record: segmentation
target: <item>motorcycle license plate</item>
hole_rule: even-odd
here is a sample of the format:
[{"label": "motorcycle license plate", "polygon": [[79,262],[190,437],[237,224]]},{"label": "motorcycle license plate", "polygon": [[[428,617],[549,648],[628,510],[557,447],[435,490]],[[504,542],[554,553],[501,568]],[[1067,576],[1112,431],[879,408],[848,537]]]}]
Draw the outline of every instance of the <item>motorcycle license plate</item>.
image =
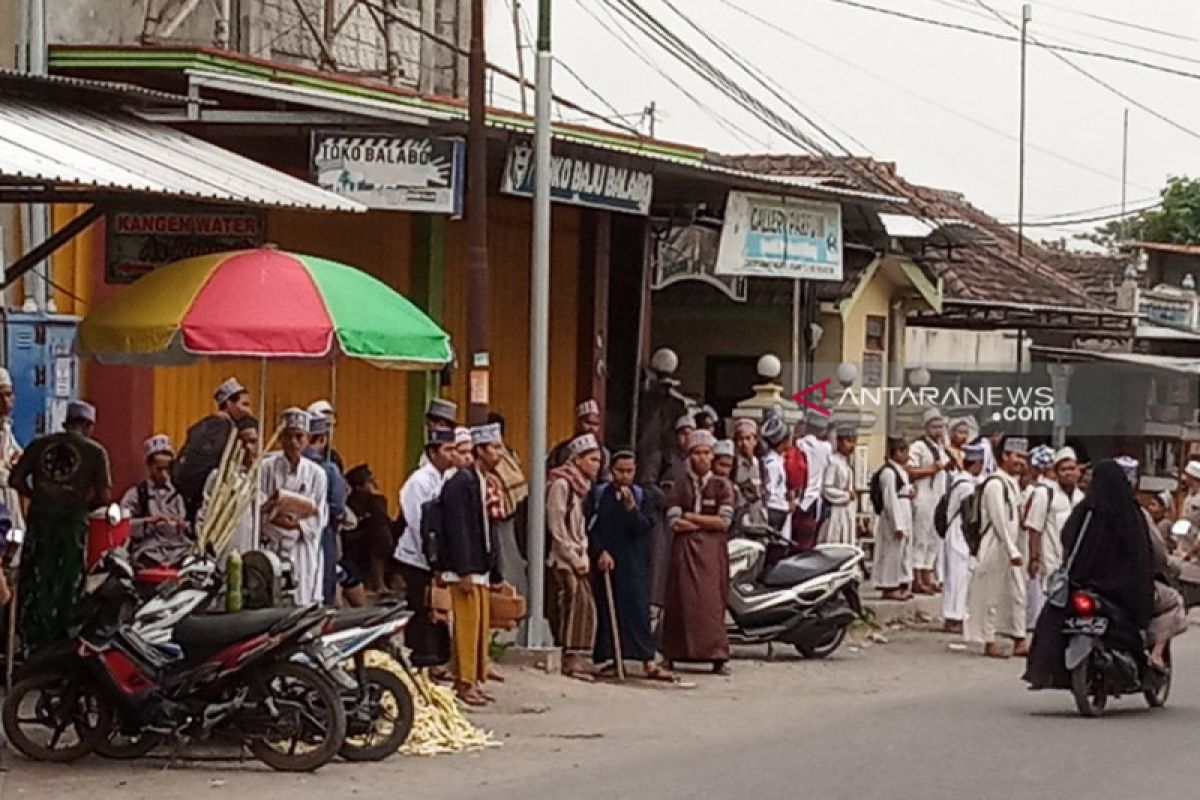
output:
[{"label": "motorcycle license plate", "polygon": [[1103,636],[1106,632],[1110,621],[1106,618],[1069,618],[1066,623],[1065,632],[1069,634],[1084,634],[1094,636]]}]

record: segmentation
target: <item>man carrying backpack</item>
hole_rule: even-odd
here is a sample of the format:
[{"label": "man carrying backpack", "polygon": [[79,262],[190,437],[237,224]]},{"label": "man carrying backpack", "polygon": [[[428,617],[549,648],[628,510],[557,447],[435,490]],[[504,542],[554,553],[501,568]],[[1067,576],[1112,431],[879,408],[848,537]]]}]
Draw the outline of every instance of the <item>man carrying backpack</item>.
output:
[{"label": "man carrying backpack", "polygon": [[913,515],[912,504],[913,490],[906,471],[909,455],[908,443],[902,438],[892,437],[888,440],[887,462],[872,476],[870,489],[872,504],[877,515],[874,533],[875,546],[872,579],[885,600],[906,600],[912,597],[909,589],[912,579],[911,543]]},{"label": "man carrying backpack", "polygon": [[915,492],[912,555],[914,570],[914,591],[920,594],[935,595],[938,589],[934,573],[940,557],[941,541],[935,529],[934,512],[946,492],[947,466],[951,460],[945,449],[946,418],[938,408],[928,408],[923,415],[924,435],[911,445],[908,466],[908,476],[913,483]]},{"label": "man carrying backpack", "polygon": [[[985,480],[980,489],[978,562],[968,592],[968,613],[965,635],[968,642],[984,644],[984,655],[995,658],[1025,655],[1028,651],[1026,639],[1026,607],[1027,579],[1022,544],[1020,513],[1021,490],[1018,481],[1026,465],[1029,444],[1025,438],[1006,437],[1001,446],[1001,457],[998,472]],[[998,635],[1014,641],[1014,648],[1010,654],[996,644]]]},{"label": "man carrying backpack", "polygon": [[[1053,468],[1055,454],[1052,448],[1042,445],[1033,449],[1029,454],[1030,480],[1023,502],[1022,527],[1026,541],[1027,565],[1027,609],[1026,630],[1032,633],[1044,604],[1043,581],[1057,567],[1060,560],[1056,555],[1060,548],[1053,544],[1058,532],[1054,530],[1051,511],[1056,485],[1050,474]],[[1051,562],[1050,572],[1045,571]]]},{"label": "man carrying backpack", "polygon": [[963,469],[951,473],[949,489],[938,507],[935,519],[940,533],[944,533],[943,562],[942,571],[944,582],[942,600],[942,613],[946,632],[962,634],[967,613],[967,598],[971,575],[971,553],[964,534],[964,515],[967,511],[968,501],[975,493],[977,480],[982,471],[986,457],[987,444],[978,442],[964,446],[962,457]]},{"label": "man carrying backpack", "polygon": [[406,604],[414,613],[405,631],[405,642],[411,649],[411,661],[416,668],[433,668],[436,678],[445,673],[444,666],[450,659],[450,638],[446,622],[435,622],[431,619],[428,597],[433,577],[422,539],[423,517],[426,505],[440,497],[445,474],[454,465],[455,435],[453,428],[431,428],[427,430],[423,464],[406,481],[399,494],[405,527],[393,554],[404,581]]},{"label": "man carrying backpack", "polygon": [[248,390],[235,378],[229,378],[218,387],[214,394],[217,411],[199,421],[189,429],[174,470],[174,482],[187,507],[188,522],[194,522],[204,499],[204,487],[209,475],[218,465],[229,439],[235,430],[238,421],[251,415],[251,399]]}]

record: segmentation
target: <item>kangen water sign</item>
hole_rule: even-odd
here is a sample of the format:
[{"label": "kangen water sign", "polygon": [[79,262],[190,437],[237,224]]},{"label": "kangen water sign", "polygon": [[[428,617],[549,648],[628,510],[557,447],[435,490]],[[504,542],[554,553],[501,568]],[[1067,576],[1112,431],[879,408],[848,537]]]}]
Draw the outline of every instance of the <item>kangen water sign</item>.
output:
[{"label": "kangen water sign", "polygon": [[[653,175],[648,172],[585,158],[561,155],[552,157],[551,178],[551,194],[555,201],[612,211],[645,216],[649,214],[653,190]],[[534,191],[534,168],[533,149],[526,145],[515,145],[509,148],[501,189],[505,193],[532,198]]]},{"label": "kangen water sign", "polygon": [[839,204],[787,197],[731,191],[728,197],[715,274],[814,280],[841,280],[843,276],[843,250],[841,208]]},{"label": "kangen water sign", "polygon": [[449,214],[457,217],[462,214],[465,153],[465,143],[459,138],[418,135],[351,135],[319,133],[313,137],[313,171],[315,181],[321,188],[376,209]]}]

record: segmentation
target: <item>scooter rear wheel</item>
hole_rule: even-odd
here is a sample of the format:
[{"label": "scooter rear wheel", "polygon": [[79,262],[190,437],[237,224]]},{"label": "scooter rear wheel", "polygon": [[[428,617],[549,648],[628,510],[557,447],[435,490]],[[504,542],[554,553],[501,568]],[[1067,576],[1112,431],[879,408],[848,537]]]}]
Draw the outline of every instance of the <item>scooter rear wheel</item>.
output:
[{"label": "scooter rear wheel", "polygon": [[1071,689],[1080,715],[1089,718],[1098,718],[1104,714],[1107,703],[1107,694],[1102,681],[1092,682],[1092,671],[1089,663],[1085,661],[1074,668],[1071,673]]},{"label": "scooter rear wheel", "polygon": [[795,645],[800,654],[807,659],[814,660],[821,660],[829,657],[841,646],[847,633],[847,628],[841,627],[830,632],[822,639],[812,642],[807,642]]},{"label": "scooter rear wheel", "polygon": [[1172,679],[1172,661],[1169,645],[1163,659],[1167,668],[1167,672],[1161,683],[1154,689],[1145,689],[1144,696],[1147,703],[1151,708],[1161,708],[1165,706],[1170,695]]}]

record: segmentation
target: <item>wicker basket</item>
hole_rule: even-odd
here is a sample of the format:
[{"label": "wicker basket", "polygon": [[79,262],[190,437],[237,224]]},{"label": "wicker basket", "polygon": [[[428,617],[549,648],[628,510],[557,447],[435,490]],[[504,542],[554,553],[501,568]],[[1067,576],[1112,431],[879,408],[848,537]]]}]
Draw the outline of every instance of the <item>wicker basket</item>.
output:
[{"label": "wicker basket", "polygon": [[508,583],[504,583],[499,588],[491,590],[489,594],[490,616],[490,625],[491,629],[512,630],[526,615],[527,611],[525,598],[518,593],[515,587]]}]

